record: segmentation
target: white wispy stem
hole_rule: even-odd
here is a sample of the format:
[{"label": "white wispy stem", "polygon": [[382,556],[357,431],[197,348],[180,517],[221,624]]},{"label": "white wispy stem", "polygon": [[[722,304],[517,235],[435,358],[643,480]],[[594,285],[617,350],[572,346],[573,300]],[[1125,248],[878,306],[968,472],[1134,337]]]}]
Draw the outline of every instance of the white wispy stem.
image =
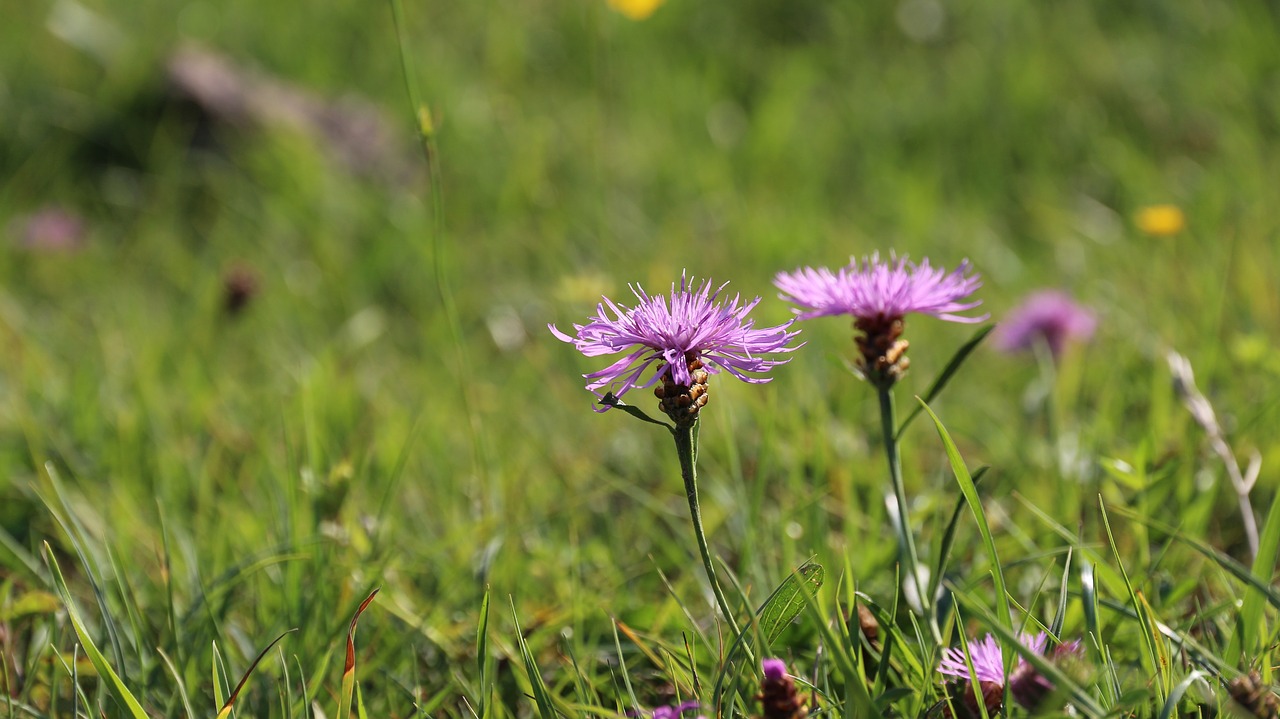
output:
[{"label": "white wispy stem", "polygon": [[1244,528],[1250,551],[1251,559],[1256,559],[1259,542],[1257,526],[1249,495],[1260,473],[1262,457],[1255,449],[1246,470],[1242,472],[1238,461],[1233,451],[1226,441],[1211,404],[1195,385],[1193,370],[1188,359],[1171,349],[1165,357],[1173,377],[1175,391],[1196,422],[1207,434],[1211,447],[1224,463],[1228,476],[1237,495]]}]

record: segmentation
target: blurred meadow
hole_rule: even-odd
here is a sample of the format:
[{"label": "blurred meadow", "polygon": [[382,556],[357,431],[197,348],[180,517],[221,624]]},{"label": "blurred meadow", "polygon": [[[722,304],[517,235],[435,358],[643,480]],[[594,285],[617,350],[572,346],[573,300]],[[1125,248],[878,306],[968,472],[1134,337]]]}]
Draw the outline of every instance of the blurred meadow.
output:
[{"label": "blurred meadow", "polygon": [[[1274,561],[1254,563],[1225,466],[1176,392],[1166,352],[1185,355],[1241,467],[1260,458],[1252,508],[1267,527],[1280,476],[1280,11],[1264,0],[1018,3],[1005,0],[744,0],[729,4],[671,0],[635,19],[602,0],[406,0],[399,34],[390,2],[26,0],[5,5],[0,34],[0,682],[2,716],[132,716],[126,692],[151,716],[214,716],[264,646],[295,627],[262,661],[231,710],[238,716],[337,716],[348,625],[360,601],[378,587],[355,641],[362,713],[383,717],[610,716],[699,697],[705,715],[753,716],[757,666],[721,662],[732,639],[714,617],[669,439],[617,411],[597,415],[581,374],[602,368],[547,331],[587,321],[602,294],[629,305],[631,282],[661,294],[686,271],[762,301],[752,315],[768,327],[792,316],[771,283],[777,272],[891,251],[952,269],[967,257],[982,276],[981,307],[997,324],[1032,290],[1060,288],[1097,314],[1097,332],[1058,359],[979,346],[931,404],[973,471],[1013,602],[1038,622],[1086,640],[1093,669],[1078,680],[1110,716],[1221,716],[1224,683],[1253,667],[1272,685],[1280,620]],[[852,330],[846,317],[797,323],[806,344],[761,387],[718,375],[700,427],[703,521],[747,615],[806,560],[826,567],[815,609],[753,645],[819,687],[808,713],[858,716],[823,621],[849,616],[854,587],[883,609],[881,635],[904,639],[867,682],[880,714],[917,717],[938,699],[937,652],[901,593],[875,392],[850,372]],[[936,567],[961,495],[936,428],[922,415],[901,438],[914,534],[925,564]],[[905,415],[976,328],[910,317],[911,368],[897,391]],[[988,549],[967,509],[956,524],[946,587],[996,607]],[[991,630],[969,611],[943,621],[950,643]],[[88,661],[67,609],[72,607],[119,681]],[[710,699],[718,676],[734,687],[721,707]],[[650,413],[654,402],[641,391],[626,399]]]}]

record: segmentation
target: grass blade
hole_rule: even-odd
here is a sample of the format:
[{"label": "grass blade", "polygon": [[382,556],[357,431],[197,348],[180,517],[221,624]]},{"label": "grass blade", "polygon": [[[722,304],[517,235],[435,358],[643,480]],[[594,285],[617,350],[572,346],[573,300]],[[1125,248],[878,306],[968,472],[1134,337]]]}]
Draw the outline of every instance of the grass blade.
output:
[{"label": "grass blade", "polygon": [[107,678],[109,684],[134,719],[150,719],[141,705],[110,665],[94,643],[89,635],[60,570],[50,545],[46,542],[44,546],[44,554],[52,575],[55,588],[62,600],[79,641],[100,676]]},{"label": "grass blade", "polygon": [[[925,406],[938,396],[974,349],[980,344],[995,327],[994,323],[981,328],[963,345],[956,352],[922,397]],[[910,424],[925,407],[923,405],[915,408],[901,423],[895,434],[895,438],[900,438]]]},{"label": "grass blade", "polygon": [[1182,697],[1192,684],[1205,674],[1199,670],[1193,670],[1189,675],[1173,688],[1165,702],[1159,714],[1157,719],[1170,719],[1175,716],[1176,708]]},{"label": "grass blade", "polygon": [[921,400],[921,406],[930,416],[944,446],[953,474],[976,521],[989,560],[997,594],[998,620],[1007,628],[1012,629],[1012,618],[1008,596],[1001,566],[992,534],[973,480],[954,442],[936,414]]},{"label": "grass blade", "polygon": [[283,632],[267,645],[251,663],[239,682],[226,700],[218,714],[216,719],[224,719],[230,715],[233,706],[241,691],[256,668],[269,651],[287,635],[298,630],[294,628]]},{"label": "grass blade", "polygon": [[488,716],[491,677],[488,671],[488,634],[490,599],[490,588],[486,585],[481,604],[476,640],[477,666],[479,681],[479,694],[477,698],[477,716],[483,719]]},{"label": "grass blade", "polygon": [[[1264,601],[1268,598],[1257,584],[1251,584],[1254,591],[1246,591],[1236,627],[1225,654],[1226,662],[1238,666],[1245,655],[1253,656],[1259,652],[1267,632],[1263,622]],[[1270,586],[1280,548],[1280,491],[1273,498],[1259,543],[1259,550],[1252,566],[1252,575],[1261,585]]]},{"label": "grass blade", "polygon": [[182,676],[168,655],[161,649],[157,648],[157,652],[173,678],[175,687],[188,719],[195,719],[197,716],[191,704],[183,682]]},{"label": "grass blade", "polygon": [[358,621],[361,615],[369,606],[380,590],[375,588],[358,607],[350,622],[346,642],[346,655],[339,702],[339,710],[337,715],[338,719],[349,719],[355,682],[355,671],[356,665],[354,637]]},{"label": "grass blade", "polygon": [[511,600],[511,607],[513,622],[515,624],[516,636],[520,652],[524,663],[528,681],[536,703],[540,717],[544,719],[557,719],[557,715],[536,663],[529,649],[520,625],[513,600]]},{"label": "grass blade", "polygon": [[1152,618],[1144,611],[1147,603],[1140,601],[1138,593],[1133,587],[1115,542],[1104,503],[1099,496],[1099,506],[1108,541],[1130,599],[1138,615],[1139,621],[1143,628],[1142,634],[1144,648],[1146,652],[1145,657],[1148,663],[1147,669],[1157,675],[1160,680],[1156,685],[1161,689],[1159,697],[1163,702],[1167,695],[1165,690],[1166,672],[1160,662],[1160,653],[1157,647],[1158,638],[1154,635]]},{"label": "grass blade", "polygon": [[[936,597],[950,559],[950,555],[958,525],[959,519],[966,505],[966,499],[963,495],[957,498],[951,517],[946,527],[939,546],[937,563],[928,590],[929,597]],[[982,467],[973,473],[972,478],[975,488],[989,468]]]}]

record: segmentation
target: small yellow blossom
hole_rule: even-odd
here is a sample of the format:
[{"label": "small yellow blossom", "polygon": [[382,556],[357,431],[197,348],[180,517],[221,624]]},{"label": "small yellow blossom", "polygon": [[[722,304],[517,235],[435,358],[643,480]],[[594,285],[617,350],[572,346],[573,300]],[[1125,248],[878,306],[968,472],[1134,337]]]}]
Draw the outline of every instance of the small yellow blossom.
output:
[{"label": "small yellow blossom", "polygon": [[1138,228],[1144,233],[1155,236],[1166,237],[1178,234],[1185,228],[1186,222],[1184,213],[1178,206],[1170,204],[1145,206],[1138,211],[1135,218]]},{"label": "small yellow blossom", "polygon": [[608,4],[614,9],[634,21],[639,21],[648,18],[666,0],[608,0]]}]

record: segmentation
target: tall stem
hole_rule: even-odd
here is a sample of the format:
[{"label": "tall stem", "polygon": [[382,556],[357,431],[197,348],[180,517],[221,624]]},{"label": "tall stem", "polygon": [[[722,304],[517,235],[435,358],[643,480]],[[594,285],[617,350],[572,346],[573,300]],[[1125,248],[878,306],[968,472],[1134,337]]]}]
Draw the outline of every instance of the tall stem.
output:
[{"label": "tall stem", "polygon": [[676,426],[672,431],[675,442],[695,534],[706,574],[720,610],[732,631],[735,640],[741,633],[739,626],[718,582],[702,523],[697,487],[696,466],[696,441],[694,433],[694,426]]},{"label": "tall stem", "polygon": [[904,560],[906,579],[915,590],[921,610],[935,638],[940,641],[941,634],[932,607],[932,597],[926,596],[925,586],[921,583],[918,570],[919,560],[912,534],[905,489],[902,473],[894,404],[891,386],[883,384],[877,387],[879,398],[883,440],[897,509],[899,544]]}]

